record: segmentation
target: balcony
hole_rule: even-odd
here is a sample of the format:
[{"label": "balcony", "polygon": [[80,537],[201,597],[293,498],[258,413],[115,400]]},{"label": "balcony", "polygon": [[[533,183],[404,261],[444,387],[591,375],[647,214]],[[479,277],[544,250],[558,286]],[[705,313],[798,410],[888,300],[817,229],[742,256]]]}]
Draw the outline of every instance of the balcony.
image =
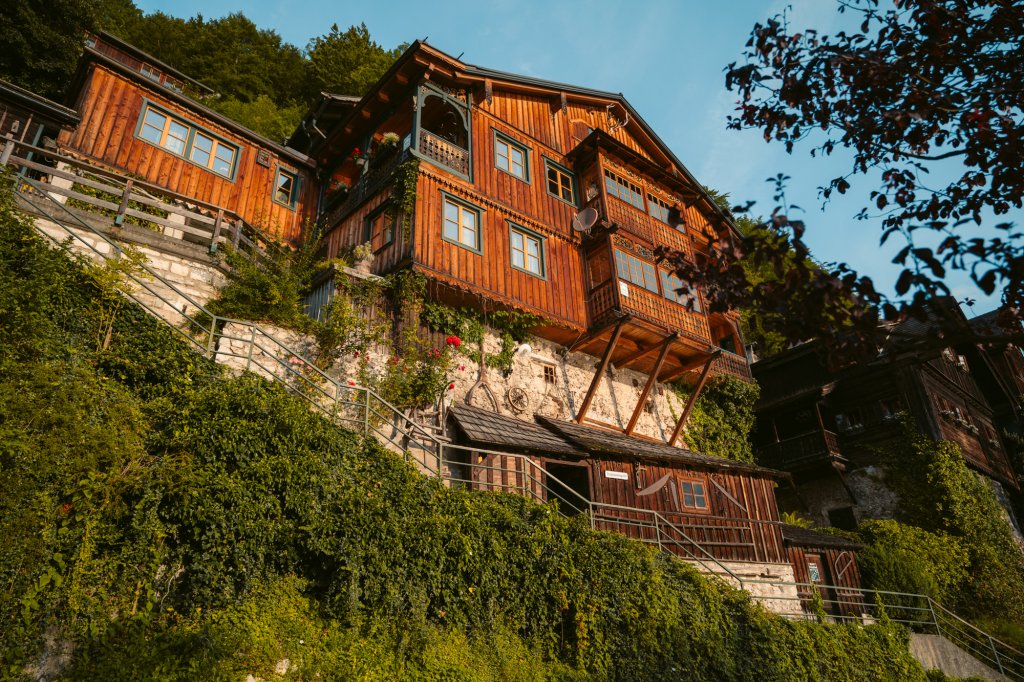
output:
[{"label": "balcony", "polygon": [[468,177],[470,170],[470,151],[444,139],[425,129],[420,129],[419,134],[419,143],[417,149],[418,153],[431,162],[451,170],[463,176]]},{"label": "balcony", "polygon": [[325,211],[319,222],[322,229],[329,229],[336,225],[366,200],[375,194],[386,184],[391,180],[397,167],[409,158],[409,154],[407,150],[395,153],[384,159],[372,159],[370,167],[348,191],[343,197],[330,197]]},{"label": "balcony", "polygon": [[759,462],[765,466],[791,471],[808,468],[818,464],[838,462],[842,463],[846,461],[841,452],[836,433],[817,430],[761,447],[759,451]]},{"label": "balcony", "polygon": [[720,375],[727,375],[748,383],[753,381],[752,373],[745,357],[723,350],[713,365],[714,373]]}]

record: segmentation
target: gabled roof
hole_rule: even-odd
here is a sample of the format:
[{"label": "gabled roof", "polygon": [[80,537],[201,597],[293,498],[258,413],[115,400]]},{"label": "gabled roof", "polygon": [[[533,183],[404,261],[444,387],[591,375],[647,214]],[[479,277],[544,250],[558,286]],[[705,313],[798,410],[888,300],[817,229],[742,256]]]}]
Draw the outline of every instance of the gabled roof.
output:
[{"label": "gabled roof", "polygon": [[44,117],[57,123],[72,125],[77,124],[80,120],[80,116],[75,110],[45,98],[6,81],[0,80],[0,102],[9,102]]},{"label": "gabled roof", "polygon": [[812,548],[830,548],[843,549],[855,551],[863,548],[863,544],[843,537],[783,523],[781,529],[783,539],[786,544]]},{"label": "gabled roof", "polygon": [[492,447],[510,448],[519,451],[545,452],[564,455],[583,456],[586,452],[577,448],[565,440],[534,422],[524,421],[466,405],[460,405],[451,409],[450,413],[462,434],[471,444]]},{"label": "gabled roof", "polygon": [[[629,122],[646,136],[671,167],[664,171],[676,174],[681,180],[691,184],[696,194],[702,198],[707,208],[724,224],[735,230],[731,217],[720,209],[703,187],[626,99],[623,94],[571,85],[478,66],[461,61],[421,40],[413,42],[388,70],[361,99],[352,112],[337,123],[336,130],[355,120],[356,116],[376,100],[379,92],[401,72],[418,63],[425,71],[435,71],[455,80],[484,86],[488,83],[504,85],[518,90],[545,94],[555,97],[563,94],[568,98],[606,104],[618,104],[628,114]],[[315,111],[311,110],[303,120],[304,125],[312,118],[315,124]],[[301,123],[289,142],[305,127]]]}]

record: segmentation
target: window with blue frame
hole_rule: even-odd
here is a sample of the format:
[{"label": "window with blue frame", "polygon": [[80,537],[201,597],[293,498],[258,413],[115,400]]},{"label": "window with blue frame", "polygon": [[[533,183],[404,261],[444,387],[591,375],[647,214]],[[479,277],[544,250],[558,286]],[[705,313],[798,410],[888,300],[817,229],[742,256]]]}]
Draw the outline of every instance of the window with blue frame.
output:
[{"label": "window with blue frame", "polygon": [[671,208],[668,203],[653,195],[647,194],[650,215],[662,222],[668,224]]},{"label": "window with blue frame", "polygon": [[285,169],[279,166],[275,178],[275,186],[273,196],[274,201],[293,209],[297,205],[299,179],[297,173]]},{"label": "window with blue frame", "polygon": [[701,312],[700,299],[696,291],[692,289],[688,292],[684,294],[679,291],[683,286],[683,281],[675,275],[664,270],[660,270],[662,288],[664,296],[668,299],[685,306],[689,306],[692,300],[692,310],[695,312]]}]

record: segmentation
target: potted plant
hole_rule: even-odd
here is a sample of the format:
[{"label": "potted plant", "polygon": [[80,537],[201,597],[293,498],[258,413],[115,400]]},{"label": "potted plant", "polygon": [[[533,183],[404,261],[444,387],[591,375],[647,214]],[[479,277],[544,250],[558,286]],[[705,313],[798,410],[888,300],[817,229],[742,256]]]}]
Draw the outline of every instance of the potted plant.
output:
[{"label": "potted plant", "polygon": [[365,165],[366,159],[366,155],[364,151],[357,147],[355,147],[351,153],[351,157],[356,164],[356,165],[361,167]]},{"label": "potted plant", "polygon": [[368,241],[355,247],[352,252],[353,262],[354,269],[361,273],[370,274],[372,262],[374,258],[371,242]]}]

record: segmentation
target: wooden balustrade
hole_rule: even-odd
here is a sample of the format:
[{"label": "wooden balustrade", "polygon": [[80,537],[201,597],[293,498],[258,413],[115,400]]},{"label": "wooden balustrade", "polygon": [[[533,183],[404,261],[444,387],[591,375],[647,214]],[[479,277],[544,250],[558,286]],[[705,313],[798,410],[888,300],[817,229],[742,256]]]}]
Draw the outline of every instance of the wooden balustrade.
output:
[{"label": "wooden balustrade", "polygon": [[673,330],[691,338],[706,343],[711,343],[710,333],[704,314],[689,311],[686,307],[669,300],[660,295],[631,283],[626,283],[629,294],[619,296],[620,305],[623,311],[661,325],[666,325]]},{"label": "wooden balustrade", "polygon": [[749,382],[753,380],[752,373],[745,357],[723,350],[716,360],[713,366],[713,370],[718,374],[728,375],[743,381]]},{"label": "wooden balustrade", "polygon": [[470,169],[470,152],[426,130],[420,130],[418,150],[421,155],[439,164],[468,177]]},{"label": "wooden balustrade", "polygon": [[760,448],[760,461],[767,466],[782,468],[796,467],[838,459],[843,459],[836,434],[830,431],[815,430],[798,436],[786,439]]},{"label": "wooden balustrade", "polygon": [[348,191],[344,199],[330,201],[327,212],[323,214],[319,221],[320,227],[325,230],[332,228],[357,209],[363,202],[376,194],[382,186],[391,181],[397,166],[410,158],[410,153],[406,150],[401,152],[397,152],[384,159],[376,158],[371,160],[371,166]]},{"label": "wooden balustrade", "polygon": [[134,224],[190,244],[204,246],[212,253],[222,244],[231,244],[236,250],[253,255],[263,254],[268,248],[278,248],[276,242],[222,207],[196,200],[139,180],[128,178],[93,164],[8,138],[0,155],[0,164],[13,166],[23,178],[32,179],[32,184],[21,183],[19,191],[41,191],[56,198],[68,208],[109,218],[112,226]]}]

